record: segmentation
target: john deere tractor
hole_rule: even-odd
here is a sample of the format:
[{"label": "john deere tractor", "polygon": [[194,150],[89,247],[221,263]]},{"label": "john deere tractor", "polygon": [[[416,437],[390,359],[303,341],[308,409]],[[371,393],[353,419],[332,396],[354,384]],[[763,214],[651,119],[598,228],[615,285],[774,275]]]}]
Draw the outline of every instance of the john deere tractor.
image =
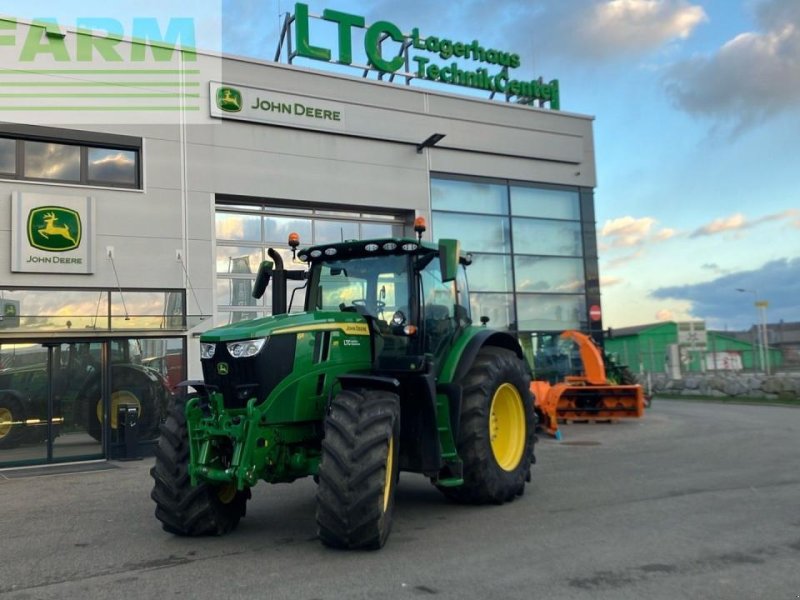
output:
[{"label": "john deere tractor", "polygon": [[[209,330],[200,337],[203,381],[185,382],[196,391],[173,403],[162,429],[153,470],[156,515],[167,532],[188,536],[224,534],[234,529],[244,515],[251,488],[261,480],[275,484],[312,476],[318,484],[316,518],[320,540],[330,547],[379,549],[386,541],[392,525],[395,490],[400,470],[423,474],[447,497],[460,503],[501,504],[523,494],[533,460],[535,417],[529,386],[531,375],[514,336],[471,323],[465,268],[470,263],[455,240],[441,240],[435,245],[411,238],[343,242],[304,248],[296,256],[308,269],[285,270],[280,255],[272,249],[259,270],[252,295],[260,298],[271,281],[273,315]],[[304,312],[287,313],[286,280],[303,282],[305,293]],[[290,238],[293,253],[299,244]]]}]

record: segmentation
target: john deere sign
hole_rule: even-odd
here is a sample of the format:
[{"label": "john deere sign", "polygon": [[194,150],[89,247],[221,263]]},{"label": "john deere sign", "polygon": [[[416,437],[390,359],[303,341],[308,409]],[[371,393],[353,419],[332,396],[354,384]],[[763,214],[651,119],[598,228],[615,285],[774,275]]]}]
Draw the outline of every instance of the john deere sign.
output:
[{"label": "john deere sign", "polygon": [[93,198],[23,193],[16,192],[12,202],[12,272],[79,273],[92,273],[94,264],[94,245],[92,233],[94,217]]},{"label": "john deere sign", "polygon": [[210,86],[210,115],[214,117],[310,129],[340,131],[345,131],[345,106],[341,104],[298,95],[291,95],[267,90],[227,84],[211,81]]},{"label": "john deere sign", "polygon": [[29,245],[37,249],[52,252],[63,252],[75,249],[80,246],[82,232],[80,214],[76,211],[60,206],[48,206],[30,209],[27,221],[27,233]]},{"label": "john deere sign", "polygon": [[[294,15],[295,53],[300,57],[346,65],[353,65],[353,51],[352,28],[364,29],[364,50],[370,67],[382,73],[398,73],[406,64],[405,50],[410,58],[410,71],[417,78],[515,96],[523,100],[548,102],[551,109],[560,109],[559,84],[557,79],[547,82],[513,77],[510,72],[523,64],[518,53],[486,46],[476,39],[468,41],[451,39],[435,35],[423,35],[419,27],[414,27],[407,36],[398,26],[388,21],[377,21],[367,27],[365,17],[329,9],[323,11],[321,19],[336,24],[338,33],[338,53],[334,60],[331,48],[311,44],[308,5],[296,2]],[[400,44],[401,52],[384,53],[382,48],[383,40],[391,40]],[[473,65],[464,65],[461,61],[471,61]]]}]

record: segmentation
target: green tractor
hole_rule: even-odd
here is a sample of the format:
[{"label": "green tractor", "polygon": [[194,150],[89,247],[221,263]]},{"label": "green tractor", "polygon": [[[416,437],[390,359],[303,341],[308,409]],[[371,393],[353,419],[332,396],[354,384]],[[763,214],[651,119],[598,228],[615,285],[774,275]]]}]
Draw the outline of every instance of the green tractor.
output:
[{"label": "green tractor", "polygon": [[[272,249],[259,270],[252,295],[261,297],[271,279],[273,316],[231,324],[208,331],[200,337],[203,381],[185,382],[196,391],[173,403],[163,426],[152,471],[157,516],[166,531],[184,536],[219,535],[233,530],[245,514],[251,487],[261,480],[277,484],[312,475],[318,484],[316,517],[320,541],[333,548],[382,548],[391,530],[396,486],[400,470],[424,474],[448,498],[460,503],[501,504],[523,494],[534,461],[535,419],[528,366],[513,335],[471,323],[465,268],[470,262],[455,240],[440,240],[437,246],[414,238],[348,241],[302,249],[296,257],[308,265],[308,270],[285,270],[280,255]],[[304,281],[305,312],[287,313],[286,280]],[[290,238],[293,254],[299,242]],[[425,225],[415,226],[420,238]]]}]

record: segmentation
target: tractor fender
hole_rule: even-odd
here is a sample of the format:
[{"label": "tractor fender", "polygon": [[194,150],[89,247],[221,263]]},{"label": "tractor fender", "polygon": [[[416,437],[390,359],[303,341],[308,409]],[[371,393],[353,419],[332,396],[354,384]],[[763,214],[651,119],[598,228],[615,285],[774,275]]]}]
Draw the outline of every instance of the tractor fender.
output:
[{"label": "tractor fender", "polygon": [[491,346],[503,348],[513,351],[518,357],[524,361],[524,356],[519,343],[514,336],[506,332],[496,331],[480,327],[469,327],[453,347],[450,354],[447,358],[439,377],[439,383],[457,383],[461,382],[472,365],[480,350],[485,346]]}]

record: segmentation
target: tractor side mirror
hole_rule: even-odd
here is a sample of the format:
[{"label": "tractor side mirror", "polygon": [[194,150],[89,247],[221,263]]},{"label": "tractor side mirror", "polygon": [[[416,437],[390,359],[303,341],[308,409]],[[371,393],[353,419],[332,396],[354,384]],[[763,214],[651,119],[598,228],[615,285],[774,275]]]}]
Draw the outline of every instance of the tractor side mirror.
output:
[{"label": "tractor side mirror", "polygon": [[439,249],[440,269],[443,283],[453,281],[457,278],[460,250],[460,244],[458,240],[450,239],[439,239]]},{"label": "tractor side mirror", "polygon": [[252,292],[252,296],[257,299],[262,297],[270,281],[273,269],[273,261],[263,261],[259,268]]}]

